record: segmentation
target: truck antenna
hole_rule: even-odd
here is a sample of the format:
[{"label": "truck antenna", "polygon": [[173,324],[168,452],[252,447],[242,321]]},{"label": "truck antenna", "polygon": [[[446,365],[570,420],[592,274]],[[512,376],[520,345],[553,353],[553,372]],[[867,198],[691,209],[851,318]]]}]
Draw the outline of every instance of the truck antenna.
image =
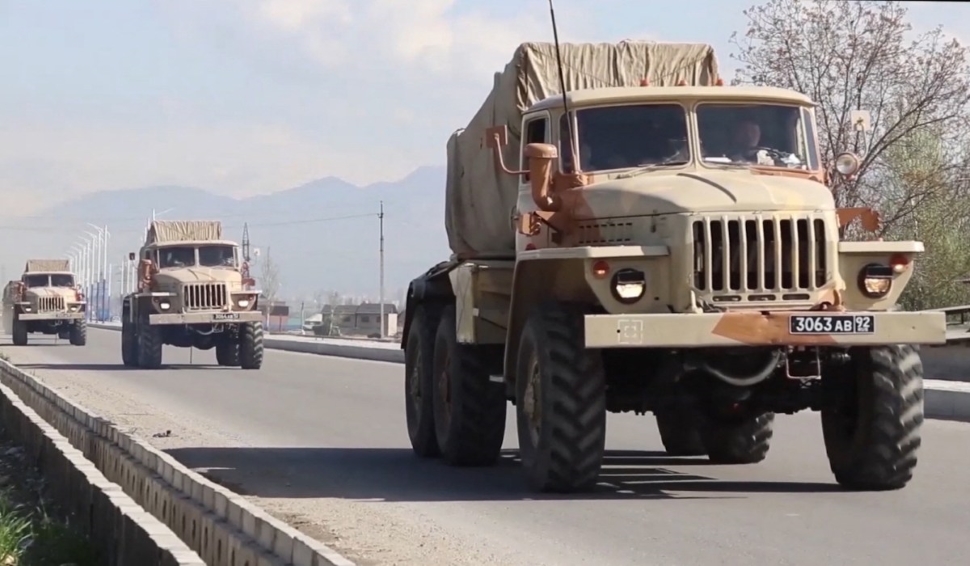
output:
[{"label": "truck antenna", "polygon": [[548,0],[549,4],[552,27],[556,54],[559,79],[564,111],[566,115],[566,122],[567,136],[569,143],[570,152],[573,157],[570,161],[572,168],[574,172],[579,170],[576,163],[578,151],[578,145],[576,141],[570,117],[566,86],[557,26],[554,7],[553,0]]}]

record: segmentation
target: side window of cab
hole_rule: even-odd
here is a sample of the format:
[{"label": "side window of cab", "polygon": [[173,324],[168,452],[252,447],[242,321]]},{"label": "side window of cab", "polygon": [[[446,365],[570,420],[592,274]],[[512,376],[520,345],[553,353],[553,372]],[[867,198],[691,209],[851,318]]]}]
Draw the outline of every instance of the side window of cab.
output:
[{"label": "side window of cab", "polygon": [[[547,119],[544,117],[537,117],[526,122],[523,129],[524,134],[520,151],[520,159],[521,169],[528,169],[527,159],[524,155],[524,148],[531,143],[547,143]],[[525,183],[529,182],[529,175],[525,174],[522,178]]]}]

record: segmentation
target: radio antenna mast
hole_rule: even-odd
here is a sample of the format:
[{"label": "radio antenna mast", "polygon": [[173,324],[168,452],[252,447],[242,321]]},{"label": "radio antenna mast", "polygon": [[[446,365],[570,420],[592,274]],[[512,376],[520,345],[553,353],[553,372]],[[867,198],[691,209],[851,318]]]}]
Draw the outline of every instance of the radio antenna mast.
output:
[{"label": "radio antenna mast", "polygon": [[558,73],[564,111],[566,115],[566,121],[567,137],[572,158],[570,162],[573,172],[579,171],[578,160],[578,146],[575,136],[568,103],[567,93],[560,45],[554,7],[553,0],[548,0],[556,54]]}]

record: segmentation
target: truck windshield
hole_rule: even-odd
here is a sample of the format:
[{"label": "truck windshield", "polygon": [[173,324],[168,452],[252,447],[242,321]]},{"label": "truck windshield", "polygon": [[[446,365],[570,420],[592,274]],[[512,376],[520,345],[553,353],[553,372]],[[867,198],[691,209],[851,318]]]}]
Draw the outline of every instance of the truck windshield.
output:
[{"label": "truck windshield", "polygon": [[27,288],[40,287],[45,287],[49,286],[50,277],[46,274],[41,275],[28,275],[23,278],[23,281]]},{"label": "truck windshield", "polygon": [[813,139],[812,123],[803,121],[800,107],[771,104],[702,104],[697,106],[697,115],[703,163],[752,164],[801,169],[816,168],[810,162],[806,134]]},{"label": "truck windshield", "polygon": [[74,280],[72,275],[66,274],[51,274],[51,286],[60,287],[74,287]]},{"label": "truck windshield", "polygon": [[195,265],[195,247],[180,247],[167,247],[159,250],[159,265],[160,269],[171,268],[189,267]]},{"label": "truck windshield", "polygon": [[[592,171],[631,168],[662,164],[682,164],[690,160],[686,114],[685,108],[678,104],[637,104],[629,105],[582,109],[575,112],[580,164],[583,171]],[[566,137],[568,124],[564,115],[560,126],[562,141],[560,150],[566,170],[571,170],[571,149]]]},{"label": "truck windshield", "polygon": [[232,246],[224,245],[213,245],[211,246],[203,246],[199,247],[199,265],[207,267],[235,267],[235,251]]}]

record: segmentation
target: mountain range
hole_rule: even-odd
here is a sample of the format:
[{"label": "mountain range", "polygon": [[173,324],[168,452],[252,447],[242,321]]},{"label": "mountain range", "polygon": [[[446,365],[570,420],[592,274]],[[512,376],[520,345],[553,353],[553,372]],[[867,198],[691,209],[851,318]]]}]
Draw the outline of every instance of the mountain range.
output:
[{"label": "mountain range", "polygon": [[[31,219],[9,218],[0,229],[9,244],[2,246],[2,262],[7,279],[19,277],[24,261],[30,257],[62,257],[83,231],[96,232],[87,223],[109,228],[109,262],[117,266],[130,251],[137,251],[144,238],[144,231],[154,208],[160,219],[221,219],[225,238],[242,242],[244,224],[248,225],[251,247],[260,251],[253,273],[258,281],[261,274],[259,265],[268,255],[277,266],[281,283],[280,298],[308,298],[330,291],[376,299],[379,291],[380,203],[384,202],[385,298],[397,299],[410,280],[450,254],[444,227],[445,167],[420,167],[402,180],[359,187],[332,176],[278,192],[241,199],[218,195],[199,188],[179,186],[160,186],[97,192],[50,206]],[[120,282],[120,268],[115,267],[114,286]]]}]

